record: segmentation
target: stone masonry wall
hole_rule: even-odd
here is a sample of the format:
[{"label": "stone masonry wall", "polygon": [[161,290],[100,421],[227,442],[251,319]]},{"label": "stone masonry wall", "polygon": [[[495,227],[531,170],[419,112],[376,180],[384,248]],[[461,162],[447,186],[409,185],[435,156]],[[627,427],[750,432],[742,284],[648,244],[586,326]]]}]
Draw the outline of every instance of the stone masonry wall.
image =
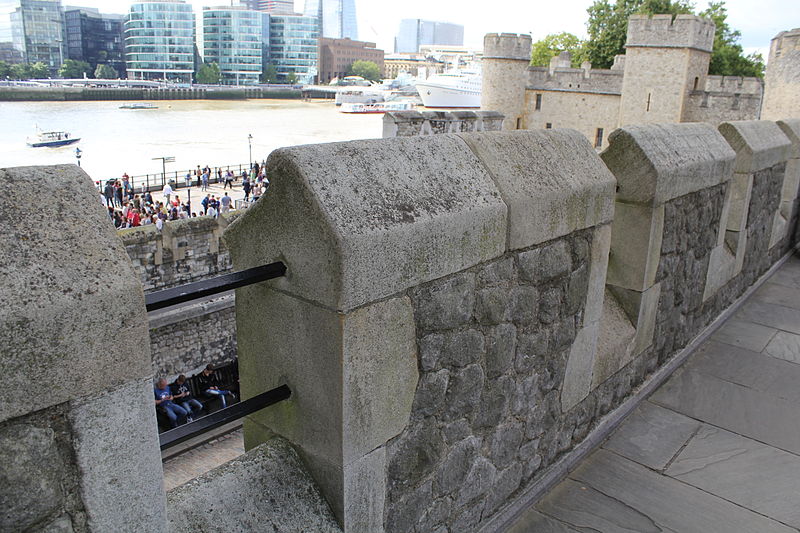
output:
[{"label": "stone masonry wall", "polygon": [[573,434],[587,430],[591,421],[579,415],[582,430],[576,431],[577,420],[562,421],[559,397],[569,349],[581,324],[588,283],[591,230],[584,230],[424,285],[411,291],[419,350],[419,380],[410,421],[404,432],[388,444],[387,532],[472,531],[553,460],[572,444]]},{"label": "stone masonry wall", "polygon": [[469,132],[478,131],[498,131],[502,129],[504,117],[501,113],[490,111],[425,111],[421,112],[413,111],[386,112],[383,119],[383,138]]}]

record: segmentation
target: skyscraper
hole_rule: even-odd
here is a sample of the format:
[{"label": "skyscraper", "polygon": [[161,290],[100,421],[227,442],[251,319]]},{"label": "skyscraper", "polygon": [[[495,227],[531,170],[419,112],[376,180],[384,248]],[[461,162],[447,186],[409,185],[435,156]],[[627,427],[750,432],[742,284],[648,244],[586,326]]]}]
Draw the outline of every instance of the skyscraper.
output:
[{"label": "skyscraper", "polygon": [[399,31],[395,41],[395,53],[418,53],[420,45],[440,45],[463,46],[464,26],[455,24],[417,19],[402,19],[400,25]]},{"label": "skyscraper", "polygon": [[125,77],[125,50],[124,31],[125,15],[103,14],[93,8],[66,8],[65,15],[66,33],[67,37],[66,58],[88,62],[94,72],[98,64],[107,64],[116,70],[121,77]]},{"label": "skyscraper", "polygon": [[125,37],[126,59],[128,77],[134,79],[166,79],[190,82],[194,73],[195,61],[195,20],[192,7],[183,0],[146,0],[132,4],[125,26]]},{"label": "skyscraper", "polygon": [[320,37],[333,38],[337,39],[342,38],[349,38],[353,40],[358,40],[358,36],[355,5],[355,0],[306,0],[305,7],[305,16],[316,16],[320,21]]},{"label": "skyscraper", "polygon": [[5,0],[0,3],[0,42],[6,43],[11,42],[14,49],[20,54],[23,61],[30,63],[42,62],[48,66],[52,74],[55,74],[65,57],[64,29],[63,11],[60,0],[17,0],[11,1]]}]

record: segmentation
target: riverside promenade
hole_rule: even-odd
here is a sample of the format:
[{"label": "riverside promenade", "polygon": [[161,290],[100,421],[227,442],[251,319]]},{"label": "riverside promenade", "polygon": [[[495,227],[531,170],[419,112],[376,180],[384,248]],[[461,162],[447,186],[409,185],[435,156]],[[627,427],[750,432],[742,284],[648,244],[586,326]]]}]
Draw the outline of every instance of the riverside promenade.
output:
[{"label": "riverside promenade", "polygon": [[797,532],[800,528],[800,259],[796,254],[783,264],[745,303],[739,310],[693,353],[685,364],[632,413],[608,439],[533,507],[522,514],[508,531],[512,533],[639,532]]}]

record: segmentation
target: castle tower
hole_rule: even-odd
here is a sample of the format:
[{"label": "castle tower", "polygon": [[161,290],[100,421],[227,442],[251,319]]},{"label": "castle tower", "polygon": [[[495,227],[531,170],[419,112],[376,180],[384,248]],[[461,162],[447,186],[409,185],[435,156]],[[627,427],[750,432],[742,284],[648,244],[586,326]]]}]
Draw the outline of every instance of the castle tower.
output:
[{"label": "castle tower", "polygon": [[527,81],[527,69],[530,63],[531,45],[532,41],[530,35],[504,34],[487,34],[484,39],[484,54],[482,62],[482,85],[481,110],[498,111],[505,116],[503,129],[524,129],[525,88]]},{"label": "castle tower", "polygon": [[772,40],[769,55],[765,78],[765,92],[761,118],[765,120],[774,120],[800,117],[800,27],[792,30],[781,32]]},{"label": "castle tower", "polygon": [[692,15],[679,15],[673,20],[672,15],[632,15],[629,20],[627,35],[625,66],[620,107],[620,126],[649,123],[675,123],[683,121],[685,106],[691,91],[704,88],[713,44],[715,27],[711,21]]}]

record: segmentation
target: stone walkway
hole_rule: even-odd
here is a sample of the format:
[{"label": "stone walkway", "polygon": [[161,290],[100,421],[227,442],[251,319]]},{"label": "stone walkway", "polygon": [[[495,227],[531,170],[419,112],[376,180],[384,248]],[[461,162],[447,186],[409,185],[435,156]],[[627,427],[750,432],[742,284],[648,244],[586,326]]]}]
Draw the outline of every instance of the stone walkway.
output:
[{"label": "stone walkway", "polygon": [[629,417],[613,435],[535,506],[524,514],[509,531],[513,533],[620,532],[740,533],[797,532],[800,527],[800,259],[792,257],[663,385]]},{"label": "stone walkway", "polygon": [[243,439],[242,428],[215,439],[203,445],[166,460],[163,463],[165,490],[170,490],[216,467],[241,455],[245,452]]}]

